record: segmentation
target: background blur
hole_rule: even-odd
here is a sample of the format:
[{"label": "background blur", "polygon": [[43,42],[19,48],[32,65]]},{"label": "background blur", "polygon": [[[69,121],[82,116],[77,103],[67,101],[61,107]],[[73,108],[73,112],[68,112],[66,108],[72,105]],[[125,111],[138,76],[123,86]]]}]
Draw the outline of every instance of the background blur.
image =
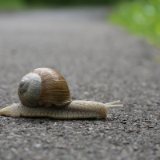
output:
[{"label": "background blur", "polygon": [[[5,0],[0,0],[1,6],[1,8],[11,8],[28,7],[50,7],[61,6],[65,6],[82,5],[101,5],[112,4],[119,1],[119,0],[89,0],[85,1],[87,0],[7,0],[3,1]],[[127,1],[131,1],[133,0],[129,0]],[[123,1],[125,0],[120,0]]]},{"label": "background blur", "polygon": [[87,6],[94,6],[98,5],[109,6],[114,10],[108,19],[111,23],[117,24],[123,26],[130,31],[130,32],[143,37],[150,41],[152,43],[158,45],[160,44],[160,0],[97,0],[65,0],[0,0],[0,10],[2,11],[25,10],[23,9],[51,8],[62,7]]},{"label": "background blur", "polygon": [[92,120],[65,121],[46,119],[30,119],[21,118],[19,119],[0,116],[0,160],[26,160],[30,159],[41,160],[67,160],[65,159],[74,160],[104,160],[108,159],[115,160],[122,160],[126,159],[135,160],[160,160],[160,100],[160,48],[153,45],[160,45],[160,0],[86,0],[0,0],[0,109],[13,103],[19,103],[19,98],[17,93],[19,82],[24,75],[35,68],[44,67],[52,68],[60,72],[66,79],[70,89],[72,99],[87,100],[102,102],[108,102],[120,99],[125,106],[122,108],[109,109],[109,113],[112,119],[90,121]]}]

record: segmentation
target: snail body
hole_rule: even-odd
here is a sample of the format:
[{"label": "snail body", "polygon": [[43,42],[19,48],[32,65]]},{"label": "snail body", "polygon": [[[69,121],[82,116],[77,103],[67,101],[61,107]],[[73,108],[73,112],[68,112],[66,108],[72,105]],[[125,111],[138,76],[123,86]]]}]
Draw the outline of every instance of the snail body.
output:
[{"label": "snail body", "polygon": [[72,101],[70,94],[69,88],[66,81],[63,76],[56,71],[52,69],[48,68],[39,68],[32,71],[23,77],[19,85],[18,92],[20,103],[13,104],[0,110],[0,115],[8,116],[13,117],[45,117],[57,119],[78,119],[101,118],[108,118],[108,108],[121,106],[120,101],[116,101],[104,104],[105,103],[89,101],[77,100]]}]

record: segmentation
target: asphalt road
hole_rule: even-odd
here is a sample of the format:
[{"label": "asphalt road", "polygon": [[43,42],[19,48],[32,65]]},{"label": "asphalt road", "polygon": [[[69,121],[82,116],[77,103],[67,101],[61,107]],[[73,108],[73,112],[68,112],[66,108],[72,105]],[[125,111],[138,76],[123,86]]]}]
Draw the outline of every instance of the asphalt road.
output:
[{"label": "asphalt road", "polygon": [[35,160],[62,160],[66,159],[73,160],[110,160],[138,160],[156,160],[160,159],[160,62],[160,49],[152,46],[146,41],[132,35],[120,28],[113,26],[106,21],[107,12],[107,8],[85,8],[83,9],[61,9],[46,11],[28,11],[13,13],[0,13],[0,108],[10,104],[18,102],[17,89],[20,78],[33,69],[40,67],[50,67],[59,71],[66,79],[69,85],[73,99],[81,99],[107,102],[120,99],[124,105],[124,108],[109,109],[111,119],[107,120],[77,120],[69,121],[61,120],[24,118],[18,119],[0,116],[0,160],[26,160],[30,159]]}]

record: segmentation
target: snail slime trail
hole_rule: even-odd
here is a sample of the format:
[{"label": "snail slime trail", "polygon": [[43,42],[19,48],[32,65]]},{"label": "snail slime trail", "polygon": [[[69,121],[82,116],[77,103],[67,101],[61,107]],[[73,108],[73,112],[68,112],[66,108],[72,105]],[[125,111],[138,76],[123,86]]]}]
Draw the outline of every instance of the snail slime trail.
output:
[{"label": "snail slime trail", "polygon": [[0,115],[14,117],[45,117],[57,119],[81,119],[98,118],[103,119],[109,117],[108,112],[108,108],[113,107],[121,107],[124,105],[120,104],[120,100],[107,103],[95,102],[94,101],[72,100],[70,96],[70,91],[67,83],[63,76],[55,70],[48,68],[37,68],[24,76],[21,80],[19,84],[18,93],[20,101],[19,103],[8,106],[0,110]]}]

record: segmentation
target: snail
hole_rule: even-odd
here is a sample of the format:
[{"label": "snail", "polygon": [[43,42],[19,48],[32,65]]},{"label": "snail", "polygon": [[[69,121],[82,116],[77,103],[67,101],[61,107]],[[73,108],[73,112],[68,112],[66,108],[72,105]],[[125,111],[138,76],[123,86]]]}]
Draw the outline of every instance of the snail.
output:
[{"label": "snail", "polygon": [[24,76],[21,80],[19,84],[18,93],[20,101],[19,103],[8,106],[0,110],[0,115],[14,117],[45,117],[57,119],[77,119],[100,118],[109,118],[108,112],[108,108],[113,107],[120,107],[124,105],[120,104],[120,100],[112,102],[106,103],[78,100],[72,100],[70,94],[69,88],[67,83],[63,76],[55,70],[48,68],[37,68]]}]

